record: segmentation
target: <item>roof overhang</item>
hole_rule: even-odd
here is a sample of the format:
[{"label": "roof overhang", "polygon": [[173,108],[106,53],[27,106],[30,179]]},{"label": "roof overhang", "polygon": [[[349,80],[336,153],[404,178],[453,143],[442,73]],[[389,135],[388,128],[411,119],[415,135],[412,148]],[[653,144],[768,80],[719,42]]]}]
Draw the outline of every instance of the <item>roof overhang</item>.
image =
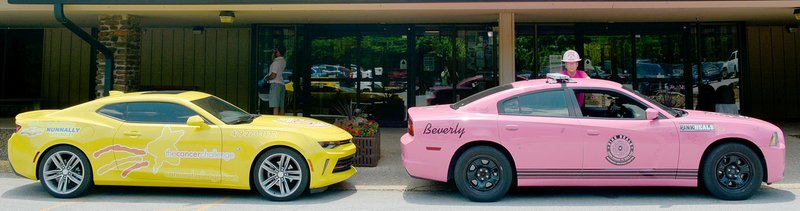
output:
[{"label": "roof overhang", "polygon": [[229,10],[236,12],[236,27],[256,23],[278,24],[335,23],[374,24],[413,23],[485,23],[496,22],[500,12],[516,12],[516,22],[576,23],[591,22],[692,22],[743,21],[749,24],[798,24],[793,15],[794,8],[800,8],[800,0],[786,0],[726,1],[715,0],[705,1],[539,1],[508,0],[500,2],[469,0],[382,0],[378,1],[362,0],[230,0],[224,1],[202,0],[5,0],[0,0],[0,27],[59,26],[53,18],[53,2],[63,2],[69,19],[82,26],[96,26],[99,14],[128,14],[142,17],[142,25],[146,27],[203,26],[211,27],[230,26],[219,23],[219,11]]}]

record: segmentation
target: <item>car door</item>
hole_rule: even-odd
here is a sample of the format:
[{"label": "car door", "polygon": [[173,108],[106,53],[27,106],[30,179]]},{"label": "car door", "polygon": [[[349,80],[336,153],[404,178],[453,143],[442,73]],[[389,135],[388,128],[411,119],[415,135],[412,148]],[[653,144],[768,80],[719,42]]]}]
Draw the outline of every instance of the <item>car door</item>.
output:
[{"label": "car door", "polygon": [[221,134],[219,126],[200,127],[187,125],[186,120],[198,113],[180,104],[165,102],[129,102],[125,114],[125,122],[118,130],[114,138],[114,144],[110,150],[114,152],[117,170],[122,178],[141,179],[161,181],[209,182],[219,182],[220,178],[221,153]]},{"label": "car door", "polygon": [[570,111],[564,89],[554,89],[526,93],[502,100],[498,104],[498,133],[503,143],[514,156],[519,179],[534,179],[551,178],[555,176],[574,176],[578,174],[582,164],[583,137],[578,119],[574,118],[574,112]]},{"label": "car door", "polygon": [[647,120],[645,110],[649,107],[628,95],[618,91],[606,89],[575,89],[576,96],[582,94],[585,98],[584,104],[578,109],[581,114],[582,133],[584,141],[583,160],[583,178],[608,179],[673,179],[679,174],[684,172],[677,169],[679,141],[674,122],[666,118],[660,118],[653,120]]}]

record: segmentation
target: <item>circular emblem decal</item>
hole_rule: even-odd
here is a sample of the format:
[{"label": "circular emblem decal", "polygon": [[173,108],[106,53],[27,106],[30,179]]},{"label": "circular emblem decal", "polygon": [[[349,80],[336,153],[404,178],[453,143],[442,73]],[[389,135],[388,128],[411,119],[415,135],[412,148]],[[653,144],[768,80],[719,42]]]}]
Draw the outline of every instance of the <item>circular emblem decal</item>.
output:
[{"label": "circular emblem decal", "polygon": [[632,162],[636,158],[633,156],[634,150],[634,146],[631,140],[627,136],[623,135],[616,135],[610,139],[607,145],[607,155],[606,160],[615,165],[626,165]]}]

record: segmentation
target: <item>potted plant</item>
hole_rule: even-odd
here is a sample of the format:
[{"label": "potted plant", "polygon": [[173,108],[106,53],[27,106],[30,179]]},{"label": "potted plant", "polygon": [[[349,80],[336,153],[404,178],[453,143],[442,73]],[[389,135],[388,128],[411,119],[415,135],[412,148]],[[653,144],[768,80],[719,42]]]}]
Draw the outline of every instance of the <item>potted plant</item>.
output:
[{"label": "potted plant", "polygon": [[372,167],[376,166],[380,158],[380,135],[379,124],[373,120],[369,120],[369,115],[365,113],[359,108],[352,103],[345,105],[341,104],[337,109],[342,114],[343,118],[335,119],[334,125],[348,131],[353,137],[352,141],[356,146],[357,148],[354,161],[354,166],[365,167]]}]

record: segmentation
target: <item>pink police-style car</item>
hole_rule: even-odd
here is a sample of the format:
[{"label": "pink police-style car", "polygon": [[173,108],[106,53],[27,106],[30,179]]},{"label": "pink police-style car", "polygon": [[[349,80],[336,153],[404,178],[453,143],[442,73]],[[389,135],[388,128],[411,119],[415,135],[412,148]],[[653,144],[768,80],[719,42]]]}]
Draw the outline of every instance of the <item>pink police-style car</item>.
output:
[{"label": "pink police-style car", "polygon": [[549,74],[547,79],[521,81],[488,89],[453,104],[410,108],[408,132],[401,137],[403,163],[408,173],[414,177],[444,182],[453,181],[462,194],[473,201],[496,201],[502,198],[511,186],[660,186],[703,187],[716,197],[727,200],[741,200],[749,198],[760,188],[762,180],[768,184],[784,179],[785,147],[783,132],[773,124],[753,118],[717,113],[668,108],[615,82],[595,79],[573,79],[561,74]]}]

